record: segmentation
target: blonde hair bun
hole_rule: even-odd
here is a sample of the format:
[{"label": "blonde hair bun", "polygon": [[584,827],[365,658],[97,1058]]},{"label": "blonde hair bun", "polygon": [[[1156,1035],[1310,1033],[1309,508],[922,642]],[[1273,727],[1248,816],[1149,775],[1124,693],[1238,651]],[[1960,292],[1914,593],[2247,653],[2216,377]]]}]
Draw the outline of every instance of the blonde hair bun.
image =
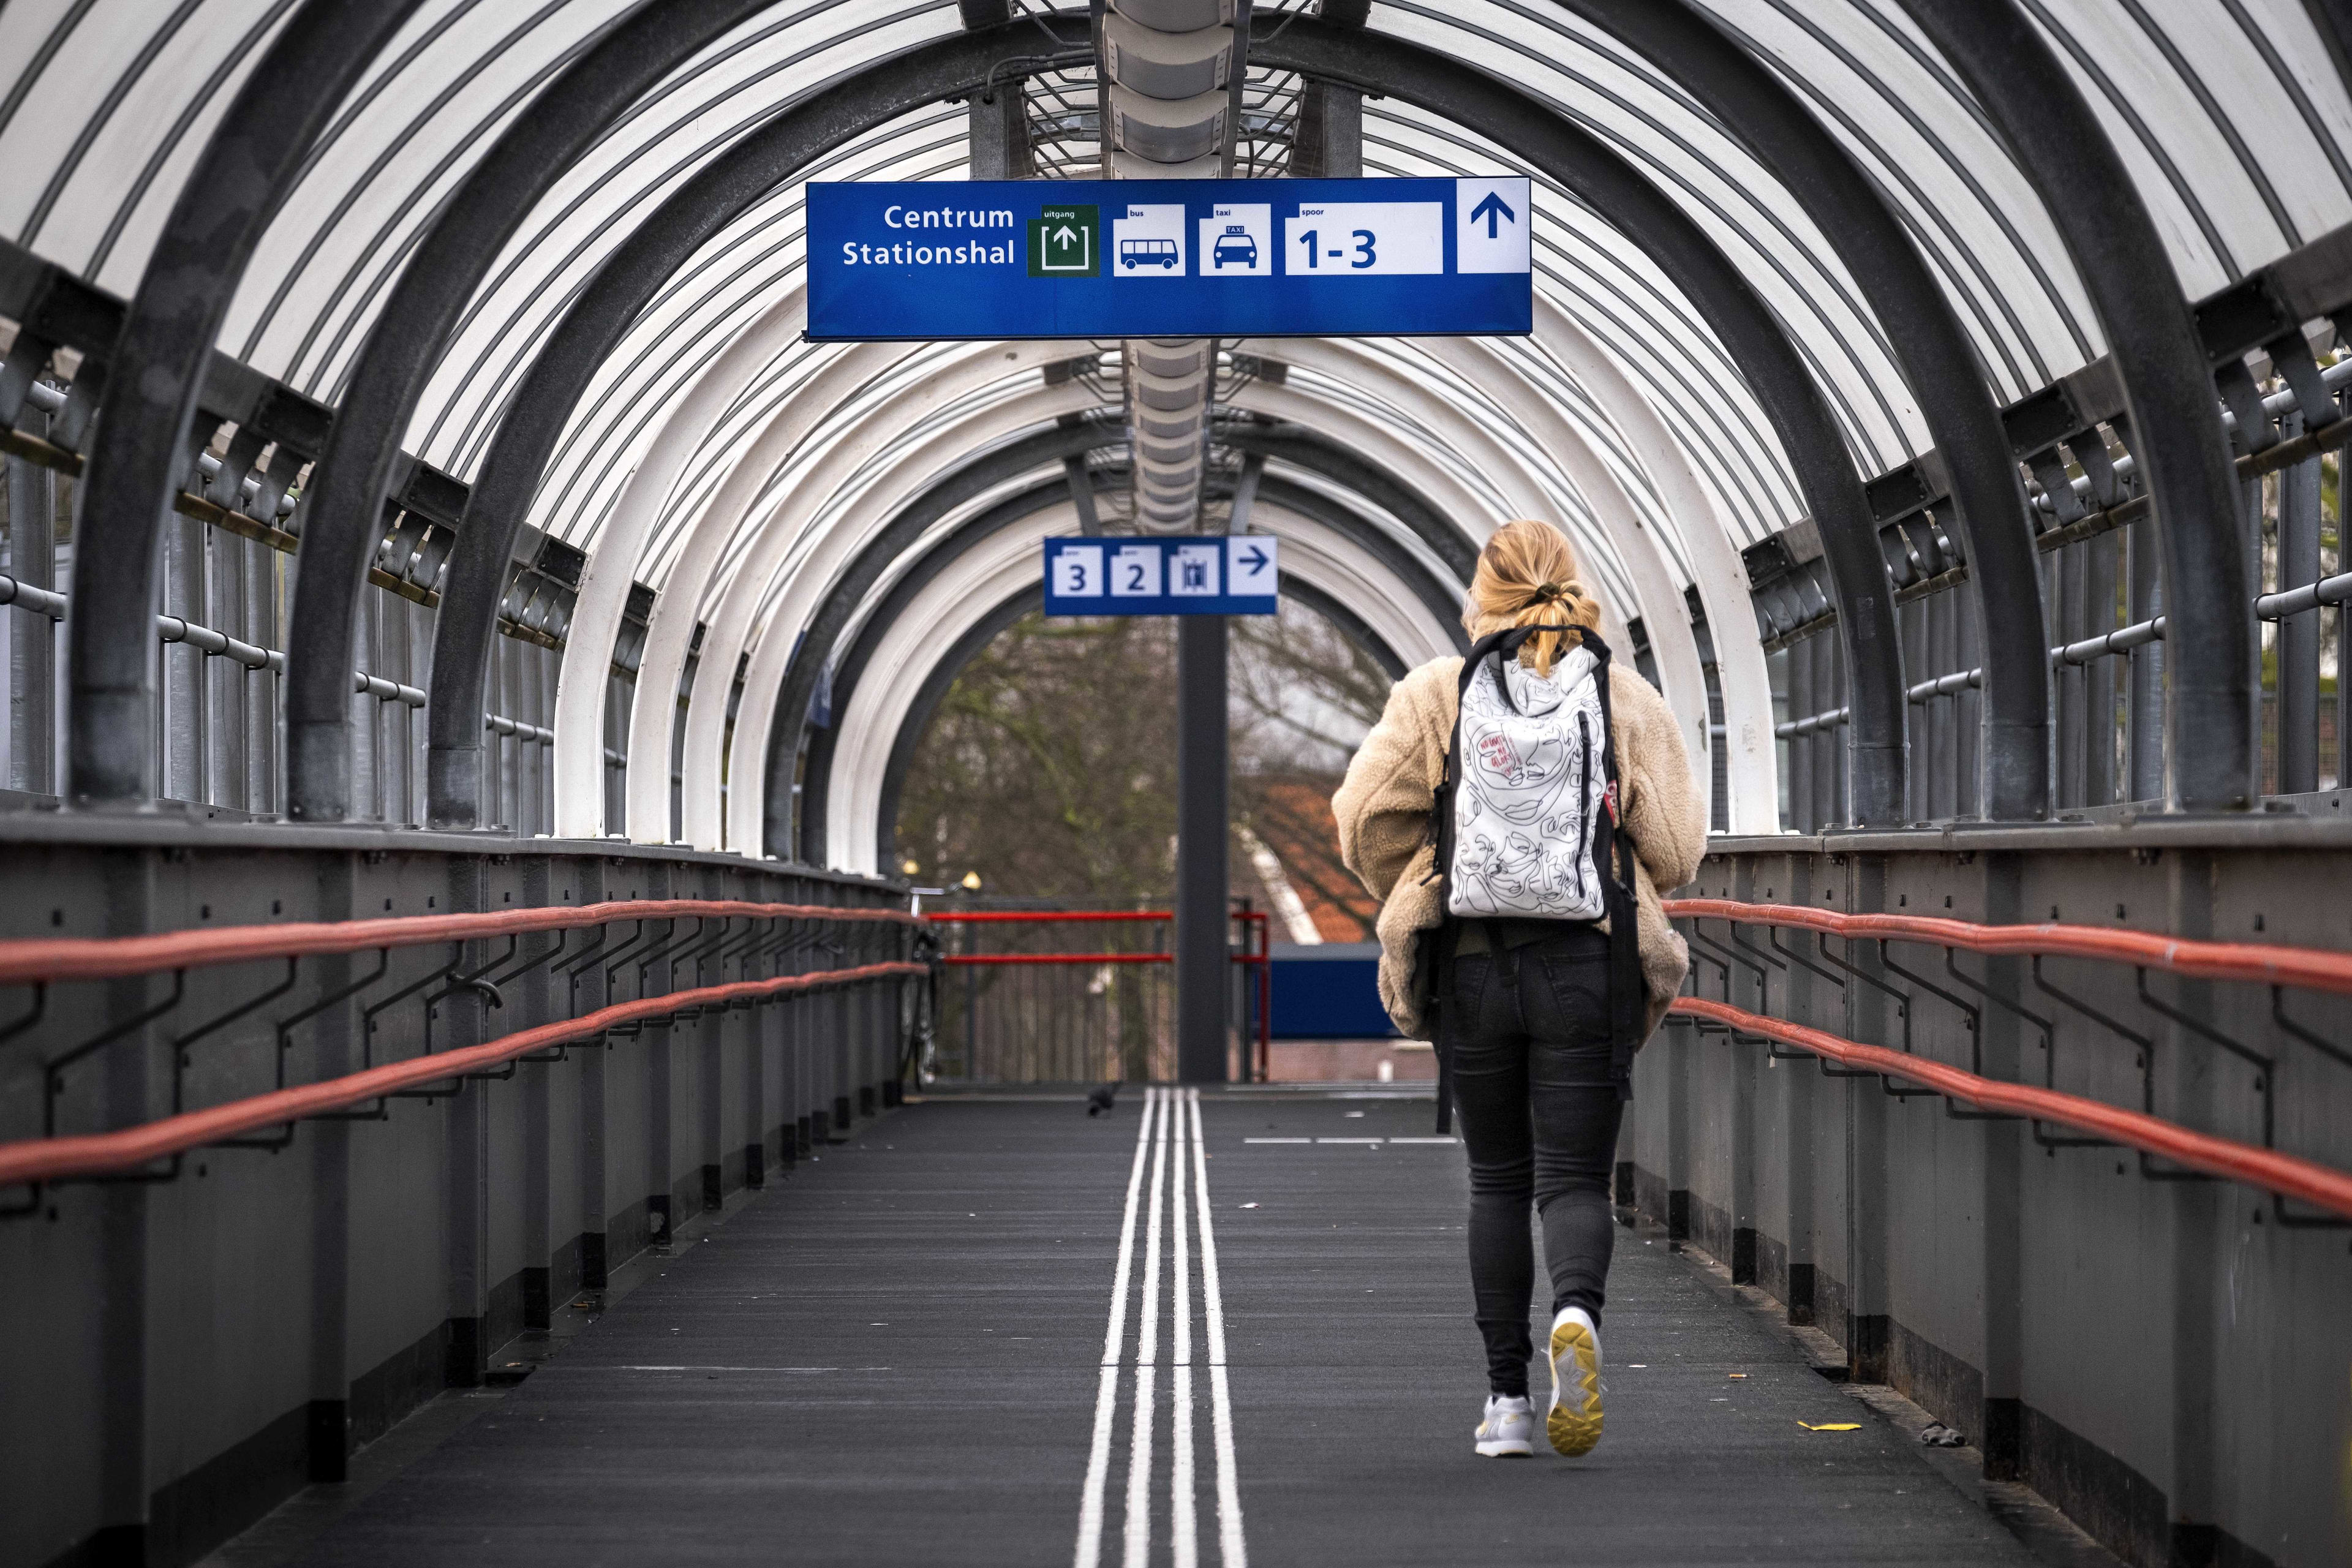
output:
[{"label": "blonde hair bun", "polygon": [[1522,626],[1568,626],[1576,631],[1538,633],[1521,646],[1520,659],[1545,676],[1570,642],[1599,626],[1599,607],[1580,581],[1573,551],[1562,531],[1546,521],[1522,520],[1507,522],[1492,535],[1479,553],[1462,621],[1475,641],[1501,630]]}]

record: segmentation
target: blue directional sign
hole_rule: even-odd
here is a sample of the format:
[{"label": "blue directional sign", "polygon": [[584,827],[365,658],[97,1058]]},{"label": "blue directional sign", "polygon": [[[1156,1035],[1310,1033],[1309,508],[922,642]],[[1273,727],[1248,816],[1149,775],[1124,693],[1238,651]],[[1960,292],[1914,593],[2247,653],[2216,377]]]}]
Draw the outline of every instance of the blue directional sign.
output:
[{"label": "blue directional sign", "polygon": [[1278,610],[1278,544],[1274,535],[1252,533],[1220,537],[1194,535],[1148,538],[1094,536],[1051,538],[1045,541],[1045,613],[1049,616],[1276,615]]},{"label": "blue directional sign", "polygon": [[1446,179],[810,184],[807,201],[809,337],[827,341],[1061,338],[1528,334],[1532,327],[1529,184],[1524,176]]}]

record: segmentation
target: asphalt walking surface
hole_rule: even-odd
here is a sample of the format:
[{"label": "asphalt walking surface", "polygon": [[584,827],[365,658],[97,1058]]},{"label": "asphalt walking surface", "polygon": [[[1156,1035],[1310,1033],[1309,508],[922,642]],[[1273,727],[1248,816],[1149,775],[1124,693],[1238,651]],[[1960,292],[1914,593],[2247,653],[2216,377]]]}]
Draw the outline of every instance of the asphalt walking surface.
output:
[{"label": "asphalt walking surface", "polygon": [[[1143,1103],[1130,1089],[1109,1116],[1090,1120],[1076,1101],[918,1102],[869,1124],[671,1258],[509,1394],[337,1518],[299,1557],[310,1564],[1046,1564],[1083,1561],[1077,1546],[1112,1292]],[[2023,1563],[2032,1560],[1996,1522],[1941,1479],[1905,1436],[1811,1370],[1799,1352],[1654,1237],[1622,1228],[1603,1327],[1607,1436],[1588,1458],[1480,1459],[1470,1446],[1485,1388],[1464,1260],[1466,1181],[1458,1144],[1392,1142],[1431,1134],[1428,1101],[1211,1093],[1200,1102],[1214,1240],[1220,1262],[1242,1538],[1256,1564],[1856,1563]],[[1135,1224],[1129,1316],[1104,1480],[1100,1563],[1126,1565],[1138,1310],[1149,1214]],[[1197,1351],[1193,1463],[1200,1563],[1221,1561],[1216,1458],[1197,1244],[1189,1281]],[[1173,1563],[1171,1381],[1164,1366],[1157,1387],[1146,1562]],[[1174,1215],[1168,1215],[1159,1358],[1170,1360]]]}]

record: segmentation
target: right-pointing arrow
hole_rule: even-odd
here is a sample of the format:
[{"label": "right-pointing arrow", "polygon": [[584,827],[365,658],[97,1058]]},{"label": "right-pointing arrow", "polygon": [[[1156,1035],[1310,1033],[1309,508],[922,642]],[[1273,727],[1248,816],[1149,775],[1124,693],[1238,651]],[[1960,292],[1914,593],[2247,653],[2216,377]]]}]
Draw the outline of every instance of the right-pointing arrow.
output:
[{"label": "right-pointing arrow", "polygon": [[1244,564],[1247,565],[1252,575],[1263,572],[1269,563],[1269,558],[1265,552],[1262,547],[1252,546],[1248,552],[1239,557]]}]

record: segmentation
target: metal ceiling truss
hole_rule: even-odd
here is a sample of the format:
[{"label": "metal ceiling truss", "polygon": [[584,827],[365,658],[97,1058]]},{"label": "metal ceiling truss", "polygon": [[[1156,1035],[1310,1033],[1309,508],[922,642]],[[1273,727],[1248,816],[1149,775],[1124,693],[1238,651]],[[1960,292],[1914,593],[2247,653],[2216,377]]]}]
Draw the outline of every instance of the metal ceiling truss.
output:
[{"label": "metal ceiling truss", "polygon": [[[139,806],[156,794],[154,606],[173,512],[301,555],[286,653],[286,816],[335,821],[355,810],[352,687],[365,585],[431,610],[429,820],[478,826],[490,794],[482,723],[496,632],[566,652],[553,708],[558,830],[604,825],[613,655],[625,642],[664,700],[635,705],[630,754],[667,752],[684,680],[689,838],[782,854],[832,853],[831,761],[800,824],[788,819],[811,701],[837,655],[836,723],[908,608],[957,572],[1007,584],[1012,542],[1055,506],[1093,529],[1110,476],[1131,476],[1139,526],[1197,527],[1217,462],[1267,464],[1260,498],[1433,612],[1500,515],[1541,508],[1570,528],[1685,719],[1721,700],[1736,826],[1772,811],[1770,649],[1822,629],[1835,638],[1844,707],[1804,719],[1835,742],[1847,821],[1893,825],[1926,796],[1909,785],[1919,658],[1895,608],[1966,581],[1981,657],[1978,809],[2010,821],[2048,816],[2063,768],[2044,624],[2078,545],[2146,518],[2132,600],[2162,605],[2168,805],[2239,810],[2258,797],[2256,563],[2242,543],[2245,485],[2341,444],[2339,404],[2305,330],[2352,303],[2352,163],[2329,129],[2347,115],[2340,6],[2230,21],[2205,47],[2262,55],[2228,118],[2176,48],[2166,77],[2128,79],[2141,15],[2029,16],[2021,0],[1900,0],[1918,35],[1866,7],[1744,13],[1737,32],[1704,0],[1477,4],[1391,32],[1360,2],[1252,15],[1244,0],[1110,0],[1084,14],[987,0],[896,10],[692,0],[496,23],[496,45],[452,79],[514,108],[475,149],[401,91],[478,23],[394,4],[306,0],[273,36],[248,28],[194,99],[126,180],[119,80],[67,155],[42,152],[23,241],[90,232],[90,269],[145,265],[130,305],[23,248],[0,249],[0,311],[16,323],[0,382],[10,459],[79,475],[65,793],[87,806]],[[1381,171],[1439,173],[1523,161],[1548,208],[1534,338],[1508,345],[1123,345],[1116,415],[1092,362],[1026,353],[798,350],[796,180],[838,149],[877,148],[857,172],[951,173],[959,141],[975,174],[1350,174],[1371,121]],[[614,356],[635,331],[709,333],[669,352],[661,419],[633,412]],[[916,731],[956,656],[1018,604],[991,587],[905,714]],[[78,23],[62,22],[0,104],[0,148],[47,61],[70,59]],[[897,733],[851,771],[887,807],[912,741]],[[365,142],[395,125],[447,174],[437,191]],[[247,342],[310,368],[240,363],[213,347],[233,318]],[[148,188],[191,124],[204,136],[176,189]],[[690,110],[741,94],[759,112],[698,126]],[[296,374],[341,377],[334,408],[282,384]],[[2325,82],[2294,77],[2280,53],[2336,62]],[[637,116],[657,98],[687,111],[648,131]],[[499,320],[535,288],[526,327]],[[765,248],[728,253],[755,220]],[[366,243],[331,237],[348,209]]]}]

